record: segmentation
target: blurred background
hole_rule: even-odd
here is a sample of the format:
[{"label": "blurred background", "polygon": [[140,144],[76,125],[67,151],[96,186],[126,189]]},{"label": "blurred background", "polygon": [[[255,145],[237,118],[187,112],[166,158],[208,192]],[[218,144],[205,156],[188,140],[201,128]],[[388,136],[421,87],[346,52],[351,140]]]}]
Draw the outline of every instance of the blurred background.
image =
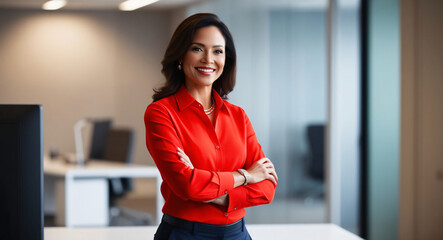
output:
[{"label": "blurred background", "polygon": [[[135,11],[118,11],[119,0],[69,0],[64,8],[56,11],[41,10],[44,0],[0,0],[0,103],[42,104],[44,108],[44,153],[75,153],[73,125],[81,119],[112,119],[113,126],[132,129],[134,133],[132,163],[144,165],[155,165],[146,148],[143,115],[146,108],[152,101],[153,88],[160,87],[164,82],[160,63],[169,40],[177,25],[186,17],[199,12],[211,12],[217,14],[227,25],[234,37],[238,59],[236,88],[229,96],[229,101],[244,108],[250,119],[265,153],[275,164],[279,177],[279,182],[274,203],[247,209],[247,223],[335,223],[359,235],[373,239],[397,239],[399,209],[401,93],[400,74],[400,7],[398,1],[320,0],[162,0]],[[111,226],[155,224],[156,182],[148,179],[134,179],[132,190],[117,200],[117,205],[136,211],[129,218],[113,219]],[[442,2],[425,1],[421,9],[442,9]],[[47,209],[45,219],[45,226],[57,225],[53,218],[54,212]],[[415,1],[410,0],[403,6],[415,6]],[[442,23],[440,18],[432,24]],[[408,14],[418,14],[411,10]]]}]

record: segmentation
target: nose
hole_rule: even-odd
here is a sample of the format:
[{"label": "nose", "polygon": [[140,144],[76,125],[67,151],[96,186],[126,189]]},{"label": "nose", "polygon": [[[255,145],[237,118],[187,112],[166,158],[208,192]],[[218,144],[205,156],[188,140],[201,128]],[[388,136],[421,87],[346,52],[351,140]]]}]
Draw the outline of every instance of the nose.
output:
[{"label": "nose", "polygon": [[210,51],[206,51],[208,52],[205,52],[204,57],[202,59],[203,62],[206,63],[213,63],[214,60],[213,55]]}]

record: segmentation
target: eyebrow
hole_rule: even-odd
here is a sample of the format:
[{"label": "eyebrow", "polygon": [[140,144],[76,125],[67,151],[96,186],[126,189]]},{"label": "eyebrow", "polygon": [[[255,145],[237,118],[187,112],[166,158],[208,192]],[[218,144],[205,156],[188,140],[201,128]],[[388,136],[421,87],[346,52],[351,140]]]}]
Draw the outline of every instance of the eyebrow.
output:
[{"label": "eyebrow", "polygon": [[[192,42],[191,45],[193,44],[198,45],[204,47],[205,47],[205,45],[201,43],[196,42]],[[219,47],[223,48],[225,46],[223,45],[215,45],[211,47],[215,48],[213,47]]]}]

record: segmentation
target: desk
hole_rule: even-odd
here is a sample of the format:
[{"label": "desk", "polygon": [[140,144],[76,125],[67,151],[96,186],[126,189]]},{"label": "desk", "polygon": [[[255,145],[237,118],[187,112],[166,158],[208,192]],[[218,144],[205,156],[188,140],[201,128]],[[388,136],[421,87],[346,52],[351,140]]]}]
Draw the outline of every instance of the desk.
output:
[{"label": "desk", "polygon": [[109,223],[109,198],[108,178],[118,178],[122,177],[135,178],[155,178],[157,183],[157,201],[156,205],[157,223],[161,221],[162,212],[161,211],[164,201],[160,193],[161,177],[157,167],[121,163],[98,160],[90,160],[84,166],[80,166],[73,164],[69,164],[61,160],[51,160],[45,157],[44,162],[45,192],[45,213],[55,213],[55,220],[57,225],[64,225],[68,227],[96,227],[107,226]]},{"label": "desk", "polygon": [[[333,224],[275,224],[253,225],[247,225],[247,228],[253,240],[267,240],[274,239],[279,240],[286,239],[309,240],[361,240],[361,238]],[[45,240],[119,240],[123,239],[128,240],[152,240],[157,226],[149,226],[147,227],[122,227],[100,228],[45,228],[44,230]]]}]

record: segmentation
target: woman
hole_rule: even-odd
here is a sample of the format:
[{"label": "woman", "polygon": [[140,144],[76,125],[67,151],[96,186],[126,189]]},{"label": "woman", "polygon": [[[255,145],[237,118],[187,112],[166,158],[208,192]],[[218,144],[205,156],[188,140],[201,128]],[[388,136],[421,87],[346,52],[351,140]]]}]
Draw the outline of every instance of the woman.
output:
[{"label": "woman", "polygon": [[154,102],[147,107],[144,118],[146,127],[146,141],[148,149],[156,164],[163,178],[161,189],[165,202],[163,209],[164,217],[153,239],[251,239],[244,225],[245,207],[271,203],[278,178],[271,161],[264,156],[248,118],[243,110],[225,100],[234,87],[236,70],[236,55],[233,40],[227,27],[214,14],[196,14],[186,19],[178,26],[171,39],[162,62],[162,72],[166,78],[166,84],[153,95]]}]

